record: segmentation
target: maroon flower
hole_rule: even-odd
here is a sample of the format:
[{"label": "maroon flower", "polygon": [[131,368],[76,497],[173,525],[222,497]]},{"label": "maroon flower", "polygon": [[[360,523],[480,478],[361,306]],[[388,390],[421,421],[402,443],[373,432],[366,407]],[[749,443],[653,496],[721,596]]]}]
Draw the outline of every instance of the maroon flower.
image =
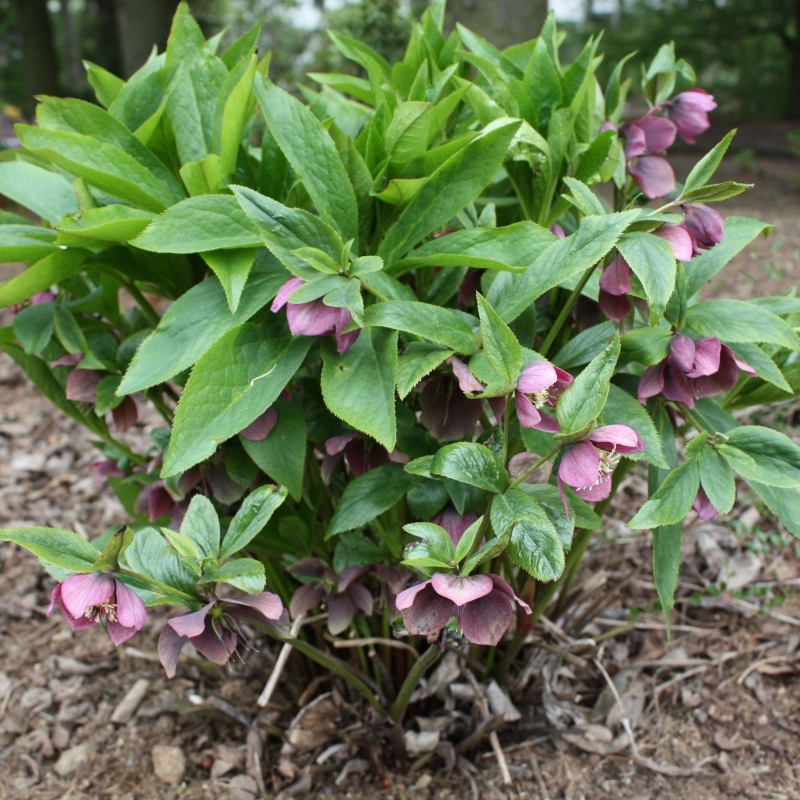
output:
[{"label": "maroon flower", "polygon": [[397,595],[397,606],[407,630],[412,634],[425,636],[431,641],[435,640],[454,613],[465,637],[471,642],[482,645],[497,645],[513,621],[514,601],[528,614],[532,613],[530,607],[514,593],[513,589],[502,579],[494,574],[463,577],[442,573],[437,573],[429,580],[411,587]]},{"label": "maroon flower", "polygon": [[294,575],[311,579],[310,583],[304,584],[295,591],[290,602],[290,614],[294,618],[312,609],[325,600],[328,612],[327,628],[332,635],[339,635],[349,626],[358,610],[368,616],[372,614],[373,606],[373,599],[369,590],[357,581],[372,569],[372,565],[355,566],[347,568],[338,575],[320,559],[311,557],[301,560],[289,568],[289,572]]},{"label": "maroon flower", "polygon": [[695,399],[712,396],[732,389],[738,381],[740,370],[752,375],[756,374],[751,366],[737,359],[731,349],[715,337],[702,338],[695,341],[683,334],[676,333],[670,344],[670,353],[664,361],[645,370],[639,382],[638,395],[640,402],[645,403],[648,398],[662,393],[669,400],[682,403],[688,408],[694,408]]},{"label": "maroon flower", "polygon": [[278,417],[277,411],[274,406],[270,407],[239,433],[245,439],[251,441],[258,442],[266,440],[274,428],[277,423]]},{"label": "maroon flower", "polygon": [[606,267],[599,281],[600,288],[598,301],[601,309],[606,316],[615,322],[619,322],[627,316],[631,309],[631,303],[627,296],[631,289],[631,281],[632,269],[621,255],[617,255]]},{"label": "maroon flower", "polygon": [[675,182],[674,173],[671,166],[663,154],[673,144],[677,131],[676,125],[668,119],[650,115],[628,123],[623,128],[626,144],[625,153],[627,161],[627,171],[634,179],[646,197],[653,199],[667,194],[675,190]]},{"label": "maroon flower", "polygon": [[410,458],[400,450],[396,448],[390,453],[380,444],[357,432],[349,432],[328,439],[325,443],[325,454],[322,459],[321,468],[321,473],[324,483],[328,483],[336,466],[343,457],[354,476],[357,477],[379,466],[391,463],[408,463]]},{"label": "maroon flower", "polygon": [[692,238],[693,255],[698,255],[700,251],[710,249],[723,240],[725,232],[725,225],[723,217],[715,209],[703,204],[685,204],[682,209],[684,214],[684,220],[683,225]]},{"label": "maroon flower", "polygon": [[694,248],[692,236],[687,228],[682,225],[665,225],[654,231],[655,235],[665,240],[669,244],[672,249],[675,259],[681,261],[689,261],[692,257]]},{"label": "maroon flower", "polygon": [[104,374],[102,371],[77,368],[71,371],[67,377],[66,392],[66,399],[73,401],[91,403],[96,402],[96,390],[98,385]]},{"label": "maroon flower", "polygon": [[571,487],[581,499],[593,502],[606,499],[610,494],[612,473],[619,455],[636,453],[644,450],[644,444],[636,431],[625,425],[614,424],[597,428],[584,440],[571,445],[565,451],[558,468],[557,481],[565,507],[568,508],[563,488],[565,484]]},{"label": "maroon flower", "polygon": [[306,283],[302,280],[293,276],[279,290],[271,306],[271,311],[276,312],[285,306],[287,319],[291,333],[295,335],[318,336],[336,335],[338,353],[343,353],[352,346],[360,333],[358,329],[345,334],[341,332],[352,322],[352,315],[347,309],[327,306],[321,298],[309,302],[297,303],[290,302],[291,295]]},{"label": "maroon flower", "polygon": [[120,404],[115,407],[111,411],[115,429],[118,432],[123,432],[128,430],[135,425],[138,420],[138,410],[135,400],[130,396],[125,396]]},{"label": "maroon flower", "polygon": [[175,676],[180,653],[184,645],[189,642],[203,655],[215,664],[225,665],[240,643],[248,645],[239,623],[245,620],[261,624],[279,621],[284,615],[284,610],[280,597],[268,591],[234,600],[213,597],[209,603],[197,611],[185,613],[169,620],[162,631],[157,646],[158,657],[169,679]]},{"label": "maroon flower", "polygon": [[698,491],[696,499],[693,505],[693,508],[697,513],[700,520],[707,521],[712,519],[717,515],[718,511],[711,502],[704,490],[700,487]]},{"label": "maroon flower", "polygon": [[50,604],[46,613],[49,618],[57,603],[73,631],[87,629],[105,620],[108,635],[116,646],[128,639],[144,626],[147,616],[144,604],[137,594],[118,579],[107,573],[98,572],[69,576],[52,590]]},{"label": "maroon flower", "polygon": [[676,126],[678,134],[688,143],[695,144],[695,136],[705,132],[710,126],[708,112],[714,110],[717,106],[712,95],[700,88],[694,88],[678,94],[672,101],[664,104],[669,117]]}]

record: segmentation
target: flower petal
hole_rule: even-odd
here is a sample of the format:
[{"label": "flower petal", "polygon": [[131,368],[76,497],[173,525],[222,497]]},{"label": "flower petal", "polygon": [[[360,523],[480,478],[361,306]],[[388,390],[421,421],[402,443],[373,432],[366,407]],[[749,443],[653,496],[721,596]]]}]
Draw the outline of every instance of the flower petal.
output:
[{"label": "flower petal", "polygon": [[515,392],[515,408],[519,423],[526,428],[536,428],[541,421],[542,416],[538,410],[527,396],[519,391]]},{"label": "flower petal", "polygon": [[464,577],[443,573],[435,573],[431,579],[432,588],[440,595],[460,606],[489,594],[493,589],[492,580],[486,575],[475,575]]},{"label": "flower petal", "polygon": [[696,346],[694,341],[689,337],[683,334],[675,334],[670,343],[670,362],[682,372],[687,374],[694,368],[696,355]]},{"label": "flower petal", "polygon": [[301,613],[306,613],[320,604],[324,596],[324,587],[320,584],[308,584],[299,586],[293,594],[290,601],[290,613],[293,618],[297,618]]},{"label": "flower petal", "polygon": [[640,452],[644,450],[644,444],[638,433],[631,427],[620,424],[599,427],[589,435],[589,440],[609,451],[614,450],[624,454]]},{"label": "flower petal", "polygon": [[280,619],[283,612],[283,605],[279,596],[270,592],[262,592],[257,594],[246,596],[236,599],[226,599],[225,603],[249,608],[268,620],[274,621]]},{"label": "flower petal", "polygon": [[701,487],[698,491],[696,499],[693,505],[693,508],[696,512],[701,520],[706,521],[713,519],[717,515],[718,511],[713,505],[705,492]]},{"label": "flower petal", "polygon": [[517,381],[516,387],[517,391],[528,394],[541,392],[556,383],[558,376],[556,370],[553,365],[545,361],[541,360],[532,362],[522,372]]},{"label": "flower petal", "polygon": [[67,399],[73,401],[92,403],[96,402],[96,389],[103,375],[102,371],[77,368],[71,371],[67,378],[65,393]]},{"label": "flower petal", "polygon": [[356,341],[362,329],[356,329],[347,333],[336,333],[337,348],[337,352],[341,354],[345,353]]},{"label": "flower petal", "polygon": [[114,579],[116,590],[116,614],[120,625],[128,628],[132,628],[134,632],[140,630],[147,621],[147,611],[143,602],[138,594],[118,579]]},{"label": "flower petal", "polygon": [[286,311],[287,319],[291,333],[295,335],[318,336],[333,334],[339,319],[339,309],[326,306],[320,299],[305,303],[295,304],[288,302]]},{"label": "flower petal", "polygon": [[657,155],[647,155],[636,158],[628,163],[627,170],[637,183],[644,195],[650,199],[661,197],[675,191],[675,179],[672,167],[664,157]]},{"label": "flower petal", "polygon": [[175,676],[181,650],[188,640],[188,637],[178,635],[168,623],[163,629],[159,637],[157,648],[158,658],[165,670],[167,677],[171,678]]},{"label": "flower petal", "polygon": [[74,575],[67,578],[61,584],[61,603],[70,613],[74,618],[83,617],[87,609],[94,606],[102,605],[108,602],[114,594],[115,586],[115,581],[109,574],[97,573]]},{"label": "flower petal", "polygon": [[637,392],[639,401],[644,404],[649,397],[655,396],[662,392],[664,387],[664,373],[666,364],[662,361],[661,363],[647,368],[642,375],[639,382]]},{"label": "flower petal", "polygon": [[400,593],[397,598],[396,604],[401,614],[406,629],[412,634],[430,637],[436,635],[447,624],[455,609],[453,603],[435,592],[429,580]]},{"label": "flower petal", "polygon": [[280,310],[287,303],[289,298],[294,292],[305,284],[306,282],[296,277],[292,277],[281,286],[276,295],[271,306],[271,311],[276,312]]},{"label": "flower petal", "polygon": [[347,593],[357,609],[367,616],[371,615],[373,611],[373,599],[372,595],[366,587],[359,583],[351,583],[347,590]]},{"label": "flower petal", "polygon": [[513,606],[510,598],[500,591],[491,591],[489,594],[469,603],[460,612],[460,626],[466,638],[474,644],[494,646],[498,644],[508,629],[514,617]]},{"label": "flower petal", "polygon": [[573,489],[578,497],[588,502],[597,502],[607,499],[610,495],[612,483],[612,476],[608,472],[599,482],[592,486]]},{"label": "flower petal", "polygon": [[213,663],[221,666],[225,665],[236,648],[237,640],[236,635],[223,627],[218,635],[208,619],[202,633],[197,636],[189,637],[190,641],[198,651]]},{"label": "flower petal", "polygon": [[693,255],[694,250],[692,238],[688,230],[682,225],[665,225],[655,231],[654,234],[668,242],[672,249],[674,257],[680,261],[690,261]]},{"label": "flower petal", "polygon": [[613,295],[624,295],[631,291],[631,277],[632,271],[630,267],[623,257],[618,255],[611,261],[603,272],[599,282],[600,288],[606,292]]},{"label": "flower petal", "polygon": [[459,514],[456,509],[449,505],[430,521],[433,523],[440,526],[445,529],[456,546],[462,537],[465,531],[477,520],[477,516],[474,512],[470,512],[464,515]]},{"label": "flower petal", "polygon": [[652,116],[646,116],[636,121],[637,126],[644,132],[646,149],[649,153],[659,153],[665,151],[673,145],[677,132],[677,128],[675,123],[664,117]]},{"label": "flower petal", "polygon": [[711,375],[719,371],[720,367],[722,346],[720,340],[715,337],[702,338],[695,343],[695,354],[693,366],[690,371],[684,370],[689,378],[694,378]]},{"label": "flower petal", "polygon": [[457,380],[461,391],[467,393],[478,393],[484,391],[484,386],[474,377],[466,364],[456,357],[452,356],[445,362],[450,365]]},{"label": "flower petal", "polygon": [[565,483],[574,488],[590,486],[597,482],[599,475],[600,459],[598,451],[590,441],[580,441],[569,447],[564,454],[558,468],[558,476]]},{"label": "flower petal", "polygon": [[412,586],[404,590],[397,595],[396,602],[397,608],[402,611],[411,607],[415,601],[416,595],[430,585],[431,581],[429,580]]},{"label": "flower petal", "polygon": [[630,312],[632,307],[630,301],[626,295],[613,295],[600,288],[598,299],[599,307],[609,319],[616,322],[622,321]]},{"label": "flower petal", "polygon": [[129,396],[125,396],[120,404],[112,409],[112,418],[116,432],[125,432],[135,425],[138,420],[138,409],[135,400]]},{"label": "flower petal", "polygon": [[274,406],[270,406],[257,418],[240,432],[240,436],[249,441],[259,442],[267,439],[277,423],[278,419],[277,411]]},{"label": "flower petal", "polygon": [[346,594],[336,594],[328,597],[327,602],[328,615],[327,626],[330,633],[335,636],[343,632],[349,626],[353,619],[355,611],[354,605],[350,597]]},{"label": "flower petal", "polygon": [[515,600],[520,607],[528,614],[533,613],[530,607],[527,603],[517,596],[510,585],[497,575],[491,574],[489,576],[493,582],[495,590],[502,592]]},{"label": "flower petal", "polygon": [[206,619],[209,612],[216,603],[215,600],[195,612],[189,612],[172,618],[168,620],[167,625],[172,627],[177,634],[191,638],[200,635],[203,631],[206,624]]},{"label": "flower petal", "polygon": [[131,638],[137,632],[137,628],[124,626],[117,622],[108,619],[107,624],[107,630],[108,634],[115,646],[118,646],[125,641]]}]

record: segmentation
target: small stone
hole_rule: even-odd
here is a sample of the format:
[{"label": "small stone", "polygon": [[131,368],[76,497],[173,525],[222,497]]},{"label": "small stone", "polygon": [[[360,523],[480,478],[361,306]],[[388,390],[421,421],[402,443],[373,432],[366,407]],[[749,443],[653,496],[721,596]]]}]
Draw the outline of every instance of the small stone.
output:
[{"label": "small stone", "polygon": [[91,747],[87,744],[80,744],[63,751],[53,768],[58,775],[62,777],[67,777],[89,762],[91,755]]},{"label": "small stone", "polygon": [[47,689],[36,687],[32,687],[24,692],[20,699],[20,703],[23,708],[29,710],[35,708],[37,712],[47,708],[53,703],[53,693]]},{"label": "small stone", "polygon": [[414,789],[420,790],[428,787],[432,782],[432,776],[428,773],[423,773],[419,778],[414,785]]},{"label": "small stone", "polygon": [[55,748],[59,750],[65,750],[69,742],[70,734],[66,727],[60,724],[55,724],[51,733],[51,740]]},{"label": "small stone", "polygon": [[186,770],[186,757],[181,748],[176,746],[155,745],[151,750],[154,772],[161,781],[168,784],[178,784],[183,780]]},{"label": "small stone", "polygon": [[232,800],[254,800],[258,792],[257,782],[250,776],[239,774],[233,777],[228,783],[228,789],[227,796]]},{"label": "small stone", "polygon": [[115,723],[122,724],[127,723],[132,717],[144,699],[148,691],[150,684],[149,680],[142,678],[137,680],[116,707],[111,717],[111,721]]}]

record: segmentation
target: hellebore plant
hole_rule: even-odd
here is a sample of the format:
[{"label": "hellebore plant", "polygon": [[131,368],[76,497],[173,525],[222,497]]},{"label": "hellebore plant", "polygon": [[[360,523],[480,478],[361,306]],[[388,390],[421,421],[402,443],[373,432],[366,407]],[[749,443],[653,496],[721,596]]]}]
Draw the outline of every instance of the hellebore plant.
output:
[{"label": "hellebore plant", "polygon": [[[656,590],[666,615],[674,604],[683,520],[729,513],[743,481],[792,534],[800,535],[800,448],[778,431],[741,422],[738,409],[792,400],[798,395],[800,301],[793,295],[753,300],[701,299],[704,285],[768,224],[719,214],[711,206],[748,188],[732,182],[710,183],[733,135],[723,137],[679,184],[668,158],[677,135],[689,142],[708,129],[714,102],[668,44],[642,72],[645,113],[626,120],[625,61],[602,90],[596,79],[599,40],[591,38],[572,65],[562,65],[553,15],[536,41],[503,52],[462,26],[445,38],[443,0],[425,10],[401,63],[390,65],[367,46],[336,33],[332,43],[366,78],[330,74],[301,89],[307,105],[268,80],[269,58],[257,57],[258,28],[220,52],[218,39],[207,40],[182,3],[168,45],[127,82],[87,63],[98,104],[43,96],[35,125],[16,126],[21,148],[0,161],[0,192],[27,212],[0,212],[0,260],[26,263],[26,270],[0,287],[0,305],[17,309],[11,325],[0,332],[0,346],[59,409],[88,430],[101,455],[91,468],[123,502],[129,526],[88,541],[74,532],[32,527],[1,531],[0,537],[31,549],[60,582],[52,595],[74,629],[103,624],[117,644],[144,626],[145,607],[168,604],[179,609],[160,632],[159,654],[169,676],[181,670],[179,654],[186,641],[217,665],[274,638],[359,692],[380,718],[401,722],[417,682],[445,649],[496,648],[469,652],[501,677],[556,594],[566,603],[581,560],[628,470],[647,472],[649,496],[627,525],[653,531]],[[144,405],[164,420],[145,445],[130,446],[116,432],[134,426]]]}]

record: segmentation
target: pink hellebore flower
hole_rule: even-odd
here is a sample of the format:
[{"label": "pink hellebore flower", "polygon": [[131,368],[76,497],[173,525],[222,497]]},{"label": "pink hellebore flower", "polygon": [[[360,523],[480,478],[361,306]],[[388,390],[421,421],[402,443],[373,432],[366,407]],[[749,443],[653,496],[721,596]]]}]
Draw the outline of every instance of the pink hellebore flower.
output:
[{"label": "pink hellebore flower", "polygon": [[470,642],[481,645],[497,645],[510,626],[514,615],[514,600],[528,614],[532,613],[530,607],[514,593],[513,589],[502,579],[494,574],[463,577],[442,573],[437,573],[429,580],[411,587],[398,595],[396,603],[408,631],[412,634],[426,636],[430,641],[434,641],[455,612],[461,631]]},{"label": "pink hellebore flower", "polygon": [[144,626],[147,616],[144,604],[137,594],[118,579],[107,573],[94,573],[71,575],[52,590],[50,604],[46,613],[49,618],[57,603],[73,631],[90,628],[105,620],[108,634],[116,646],[128,639]]},{"label": "pink hellebore flower", "polygon": [[703,489],[699,488],[696,499],[693,505],[693,508],[698,515],[699,519],[703,521],[707,521],[712,519],[719,513],[712,503]]},{"label": "pink hellebore flower", "polygon": [[692,235],[684,225],[665,225],[652,232],[657,236],[663,239],[669,244],[672,249],[675,259],[681,261],[689,261],[692,257],[694,253],[694,243]]},{"label": "pink hellebore flower", "polygon": [[673,169],[663,154],[674,142],[677,131],[676,125],[668,119],[655,116],[646,116],[628,123],[623,128],[626,144],[625,153],[627,161],[627,171],[634,179],[647,198],[653,199],[667,194],[675,190],[675,181]]},{"label": "pink hellebore flower", "polygon": [[687,143],[694,144],[696,136],[705,132],[710,126],[708,112],[714,110],[717,106],[712,95],[700,88],[694,88],[678,94],[671,102],[664,104],[669,117],[675,125],[678,133]]},{"label": "pink hellebore flower", "polygon": [[337,349],[340,354],[350,348],[358,337],[360,330],[355,330],[343,335],[342,330],[351,323],[352,317],[348,309],[326,306],[321,298],[311,301],[297,304],[290,301],[291,295],[306,283],[300,279],[293,276],[281,286],[271,306],[272,312],[278,312],[285,304],[287,319],[291,333],[295,335],[318,336],[335,335],[337,340]]},{"label": "pink hellebore flower", "polygon": [[723,217],[715,209],[703,204],[685,204],[683,208],[684,218],[683,226],[691,236],[693,248],[693,255],[699,255],[701,250],[710,249],[723,240],[725,232],[725,225]]},{"label": "pink hellebore flower", "polygon": [[621,255],[617,255],[605,268],[599,282],[600,289],[598,301],[601,309],[608,318],[616,322],[623,320],[631,310],[631,303],[627,296],[631,289],[631,281],[632,269]]},{"label": "pink hellebore flower", "polygon": [[702,338],[696,341],[681,333],[674,336],[670,344],[670,354],[664,361],[645,370],[639,382],[638,395],[640,402],[645,403],[648,398],[662,393],[669,400],[682,403],[688,408],[695,408],[695,399],[715,395],[732,389],[738,381],[740,369],[751,375],[756,374],[751,366],[737,359],[731,349],[715,337]]},{"label": "pink hellebore flower", "polygon": [[615,424],[597,428],[584,440],[571,445],[567,448],[558,467],[557,480],[565,507],[567,506],[563,488],[564,484],[570,486],[581,499],[592,502],[606,499],[610,494],[612,473],[619,455],[637,453],[644,450],[644,444],[636,431],[625,425]]},{"label": "pink hellebore flower", "polygon": [[517,381],[515,395],[515,406],[519,422],[524,427],[537,429],[550,432],[558,432],[558,425],[553,419],[540,413],[538,409],[545,405],[553,407],[562,393],[573,381],[573,377],[563,370],[545,361],[534,361],[523,370]]},{"label": "pink hellebore flower", "polygon": [[214,598],[198,611],[190,612],[174,617],[167,622],[159,637],[157,649],[159,659],[169,679],[175,676],[180,653],[184,645],[189,642],[203,655],[213,663],[221,666],[225,665],[240,643],[247,643],[239,624],[244,620],[262,624],[281,620],[285,613],[280,597],[268,591],[234,600]]}]

